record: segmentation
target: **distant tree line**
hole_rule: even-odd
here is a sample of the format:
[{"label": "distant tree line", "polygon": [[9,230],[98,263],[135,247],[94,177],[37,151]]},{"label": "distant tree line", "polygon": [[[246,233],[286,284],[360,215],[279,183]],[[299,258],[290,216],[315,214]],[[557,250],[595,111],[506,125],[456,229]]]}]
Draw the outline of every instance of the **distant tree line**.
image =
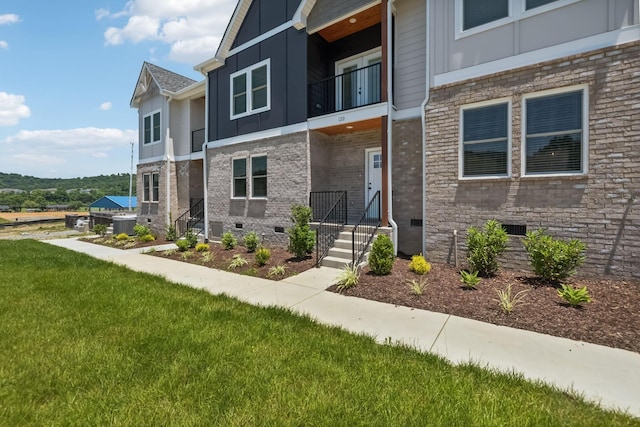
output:
[{"label": "distant tree line", "polygon": [[[71,209],[80,209],[88,206],[96,200],[106,195],[125,196],[129,194],[129,174],[102,175],[94,177],[90,177],[63,179],[51,179],[11,174],[0,173],[0,190],[6,189],[23,190],[23,192],[14,192],[0,191],[0,206],[4,205],[15,211],[22,209],[44,209],[48,206],[55,205],[66,205]],[[135,196],[135,175],[133,181],[133,193]]]}]

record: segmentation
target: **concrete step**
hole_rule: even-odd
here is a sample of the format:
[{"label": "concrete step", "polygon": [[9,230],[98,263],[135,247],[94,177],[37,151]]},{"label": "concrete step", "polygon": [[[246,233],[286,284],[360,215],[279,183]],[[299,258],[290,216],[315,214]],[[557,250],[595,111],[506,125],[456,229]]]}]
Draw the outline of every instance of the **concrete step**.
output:
[{"label": "concrete step", "polygon": [[336,258],[347,259],[345,260],[351,261],[352,259],[352,250],[350,249],[338,248],[334,247],[329,250],[327,255]]},{"label": "concrete step", "polygon": [[330,256],[326,256],[322,261],[322,266],[324,267],[328,267],[340,269],[343,269],[345,265],[346,265],[351,262],[351,259],[347,260],[342,258],[338,258]]}]

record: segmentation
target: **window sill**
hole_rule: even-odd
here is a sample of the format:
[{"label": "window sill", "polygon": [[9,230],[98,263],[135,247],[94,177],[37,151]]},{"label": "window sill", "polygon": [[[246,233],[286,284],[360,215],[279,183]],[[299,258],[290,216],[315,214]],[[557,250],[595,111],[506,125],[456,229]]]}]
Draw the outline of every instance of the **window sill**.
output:
[{"label": "window sill", "polygon": [[486,181],[493,182],[514,181],[514,178],[510,176],[480,176],[478,177],[459,177],[458,180],[460,183],[469,182],[471,183],[476,182],[481,182]]},{"label": "window sill", "polygon": [[249,200],[255,200],[259,201],[262,200],[266,200],[264,201],[268,200],[268,197],[250,197]]},{"label": "window sill", "polygon": [[539,180],[562,179],[573,179],[577,180],[584,179],[588,177],[588,173],[584,173],[570,174],[566,173],[564,174],[560,173],[558,174],[547,174],[527,175],[523,175],[519,178],[522,180]]},{"label": "window sill", "polygon": [[234,120],[246,117],[264,112],[270,110],[270,106],[269,106],[247,112],[245,113],[230,116],[230,120]]}]

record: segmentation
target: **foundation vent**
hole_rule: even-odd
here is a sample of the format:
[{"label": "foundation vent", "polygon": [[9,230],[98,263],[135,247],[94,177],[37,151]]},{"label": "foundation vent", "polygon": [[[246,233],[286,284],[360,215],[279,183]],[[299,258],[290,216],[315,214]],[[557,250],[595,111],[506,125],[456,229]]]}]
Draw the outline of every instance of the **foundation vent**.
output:
[{"label": "foundation vent", "polygon": [[284,233],[284,227],[279,226],[275,226],[277,227],[274,227],[274,231],[277,233]]},{"label": "foundation vent", "polygon": [[415,218],[410,220],[410,225],[413,227],[422,227],[423,223],[423,220],[421,219],[415,219]]},{"label": "foundation vent", "polygon": [[521,236],[525,236],[527,231],[527,229],[526,225],[504,224],[502,224],[502,228],[505,230],[508,235]]}]

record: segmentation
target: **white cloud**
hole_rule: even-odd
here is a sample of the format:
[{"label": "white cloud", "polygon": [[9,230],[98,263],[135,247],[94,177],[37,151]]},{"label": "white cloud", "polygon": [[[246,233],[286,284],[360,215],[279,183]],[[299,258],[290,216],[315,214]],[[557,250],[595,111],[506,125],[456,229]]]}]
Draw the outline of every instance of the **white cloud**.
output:
[{"label": "white cloud", "polygon": [[29,117],[31,114],[29,107],[25,104],[25,100],[24,96],[20,95],[9,94],[5,92],[0,92],[0,126],[10,126],[18,124],[20,119]]},{"label": "white cloud", "polygon": [[0,40],[0,48],[3,49],[7,49],[8,47],[8,43],[6,41],[2,40]]},{"label": "white cloud", "polygon": [[20,20],[19,16],[15,14],[2,14],[4,15],[0,15],[0,25],[6,24],[10,24],[19,22]]},{"label": "white cloud", "polygon": [[0,158],[0,170],[11,171],[28,175],[59,177],[94,176],[102,174],[121,173],[129,170],[130,164],[130,142],[137,142],[138,136],[137,130],[87,127],[82,128],[59,130],[24,130],[0,140],[0,148],[4,154]]},{"label": "white cloud", "polygon": [[101,104],[100,107],[101,110],[110,110],[112,107],[112,103],[110,102],[105,102]]},{"label": "white cloud", "polygon": [[[165,0],[161,2],[154,0],[130,0],[123,11],[118,13],[128,16],[127,22],[122,26],[109,28],[104,32],[106,45],[118,45],[128,41],[135,43],[147,40],[164,42],[170,46],[169,59],[176,61],[188,63],[194,65],[212,57],[219,43],[236,4],[236,0]],[[96,19],[116,16],[105,9],[96,10]]]}]

